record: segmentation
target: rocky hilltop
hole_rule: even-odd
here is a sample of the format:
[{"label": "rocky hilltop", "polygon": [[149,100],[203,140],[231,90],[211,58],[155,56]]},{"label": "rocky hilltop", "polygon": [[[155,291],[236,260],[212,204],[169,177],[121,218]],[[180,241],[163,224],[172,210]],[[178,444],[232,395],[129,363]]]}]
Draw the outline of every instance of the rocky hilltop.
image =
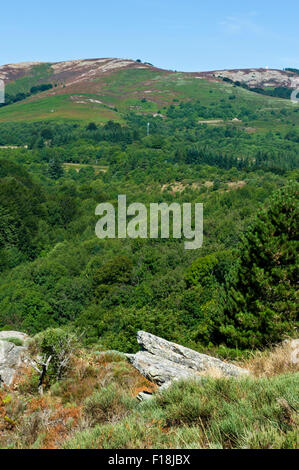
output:
[{"label": "rocky hilltop", "polygon": [[[0,65],[0,79],[5,83],[5,103],[0,106],[0,121],[30,120],[77,119],[89,122],[106,122],[110,120],[122,121],[128,113],[167,118],[167,108],[172,105],[194,100],[204,106],[214,106],[214,102],[222,100],[224,96],[233,95],[247,107],[251,107],[256,99],[258,107],[263,101],[266,108],[270,104],[261,94],[280,98],[289,98],[290,90],[299,88],[299,75],[294,71],[259,69],[246,69],[199,72],[180,72],[158,68],[147,62],[143,63],[139,60],[112,58],[95,58],[97,59],[72,60],[52,63],[48,62],[30,62],[15,64]],[[288,100],[284,99],[283,103],[273,102],[276,106],[289,106]],[[208,118],[222,116],[216,113],[217,108],[213,107],[213,113]],[[202,108],[203,118],[207,113]],[[252,95],[249,99],[248,90]]]},{"label": "rocky hilltop", "polygon": [[252,68],[252,69],[221,70],[200,73],[197,75],[209,79],[222,79],[226,78],[236,82],[245,83],[249,88],[272,87],[284,87],[294,89],[299,88],[299,75],[293,72],[289,71],[273,69]]},{"label": "rocky hilltop", "polygon": [[94,79],[119,70],[133,68],[137,70],[140,69],[152,69],[160,70],[148,64],[144,64],[130,59],[106,58],[98,58],[94,59],[86,59],[72,60],[52,63],[42,62],[25,62],[14,64],[8,64],[0,66],[0,78],[8,82],[22,78],[31,74],[35,67],[40,66],[48,67],[48,77],[50,81],[63,82],[65,86],[70,86],[77,83],[89,81]]}]

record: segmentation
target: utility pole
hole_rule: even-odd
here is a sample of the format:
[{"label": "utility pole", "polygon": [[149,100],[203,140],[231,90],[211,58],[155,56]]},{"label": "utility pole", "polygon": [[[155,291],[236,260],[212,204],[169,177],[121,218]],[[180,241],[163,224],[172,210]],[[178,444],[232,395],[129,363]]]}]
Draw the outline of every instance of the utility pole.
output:
[{"label": "utility pole", "polygon": [[147,126],[147,136],[149,136],[150,132],[150,124],[148,121]]}]

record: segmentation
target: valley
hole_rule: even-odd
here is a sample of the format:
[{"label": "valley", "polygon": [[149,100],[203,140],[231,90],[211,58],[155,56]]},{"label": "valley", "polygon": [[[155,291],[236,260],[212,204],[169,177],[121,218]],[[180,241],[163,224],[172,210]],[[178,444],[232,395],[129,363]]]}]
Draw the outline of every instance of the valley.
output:
[{"label": "valley", "polygon": [[[45,449],[102,448],[122,449],[187,448],[206,449],[296,448],[298,440],[298,362],[295,356],[298,333],[298,231],[299,105],[287,99],[298,84],[298,73],[293,70],[247,69],[186,73],[160,69],[142,61],[102,58],[51,63],[33,62],[0,66],[0,79],[5,80],[7,101],[0,108],[0,369],[3,375],[0,396],[0,448],[41,448]],[[148,213],[152,204],[203,205],[203,243],[196,249],[185,249],[184,239],[171,229],[168,237],[127,237],[127,228],[122,226],[122,236],[96,238],[97,206],[105,203],[115,208],[115,227],[121,218],[120,195],[125,196],[128,207],[137,202]],[[222,376],[214,367],[201,369],[203,363],[221,364],[223,370],[248,372],[248,377]],[[173,379],[179,372],[183,375],[166,389],[158,388],[167,376]],[[13,374],[19,356],[24,350],[27,356],[16,378]],[[193,212],[188,231],[199,227]],[[146,338],[146,348],[139,351],[140,337]],[[156,227],[161,236],[161,220]]]}]

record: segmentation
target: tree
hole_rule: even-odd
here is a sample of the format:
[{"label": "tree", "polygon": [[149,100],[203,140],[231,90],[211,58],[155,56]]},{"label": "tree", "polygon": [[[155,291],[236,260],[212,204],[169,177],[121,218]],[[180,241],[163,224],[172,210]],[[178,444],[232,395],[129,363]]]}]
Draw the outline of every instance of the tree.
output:
[{"label": "tree", "polygon": [[29,257],[34,257],[36,248],[39,220],[44,213],[42,203],[44,200],[44,196],[42,188],[34,183],[27,172],[20,166],[4,160],[0,160],[0,218],[1,222],[0,237],[0,247],[9,247],[14,246]]},{"label": "tree", "polygon": [[280,190],[270,198],[269,203],[257,215],[255,220],[243,238],[240,246],[238,255],[239,261],[230,277],[224,309],[223,323],[220,327],[220,331],[225,342],[230,346],[244,348],[260,347],[267,344],[281,341],[284,335],[293,334],[298,324],[298,312],[296,302],[296,296],[298,275],[299,221],[299,209],[298,202],[299,184],[291,183]]},{"label": "tree", "polygon": [[205,286],[215,282],[215,278],[213,274],[213,271],[218,262],[217,258],[215,254],[211,254],[204,257],[197,258],[192,264],[188,270],[185,277],[186,281],[188,287],[196,287],[200,284]]},{"label": "tree", "polygon": [[91,122],[87,125],[86,130],[91,131],[96,131],[98,129],[95,123],[93,122]]},{"label": "tree", "polygon": [[123,286],[131,283],[132,277],[133,264],[130,258],[126,256],[116,256],[95,272],[93,279],[94,294],[96,298],[101,299],[105,295],[110,292],[117,286]]},{"label": "tree", "polygon": [[51,128],[48,127],[44,128],[41,132],[41,137],[44,139],[49,140],[53,139],[53,132]]},{"label": "tree", "polygon": [[57,159],[54,159],[49,162],[48,172],[50,177],[51,178],[56,180],[57,179],[58,179],[63,176],[64,172],[63,168],[61,164]]},{"label": "tree", "polygon": [[40,359],[35,359],[27,358],[27,360],[31,365],[38,373],[39,374],[38,391],[40,395],[43,395],[43,387],[45,378],[47,374],[50,363],[52,359],[52,358],[51,354],[49,357],[44,360]]}]

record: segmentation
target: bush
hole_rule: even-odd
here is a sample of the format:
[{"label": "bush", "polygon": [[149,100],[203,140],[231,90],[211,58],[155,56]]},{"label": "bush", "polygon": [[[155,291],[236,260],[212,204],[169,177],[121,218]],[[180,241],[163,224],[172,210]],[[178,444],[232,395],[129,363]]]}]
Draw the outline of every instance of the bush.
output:
[{"label": "bush", "polygon": [[50,328],[36,335],[31,345],[31,349],[35,349],[39,352],[43,354],[45,358],[49,358],[51,356],[49,371],[49,375],[55,376],[56,380],[60,380],[69,367],[72,356],[75,351],[79,346],[79,342],[78,338],[75,334],[61,328]]},{"label": "bush", "polygon": [[123,417],[130,410],[136,405],[136,400],[125,393],[114,383],[111,384],[94,393],[94,394],[86,399],[84,405],[84,413],[90,418],[92,423],[95,424],[101,423],[107,421],[116,421]]}]

